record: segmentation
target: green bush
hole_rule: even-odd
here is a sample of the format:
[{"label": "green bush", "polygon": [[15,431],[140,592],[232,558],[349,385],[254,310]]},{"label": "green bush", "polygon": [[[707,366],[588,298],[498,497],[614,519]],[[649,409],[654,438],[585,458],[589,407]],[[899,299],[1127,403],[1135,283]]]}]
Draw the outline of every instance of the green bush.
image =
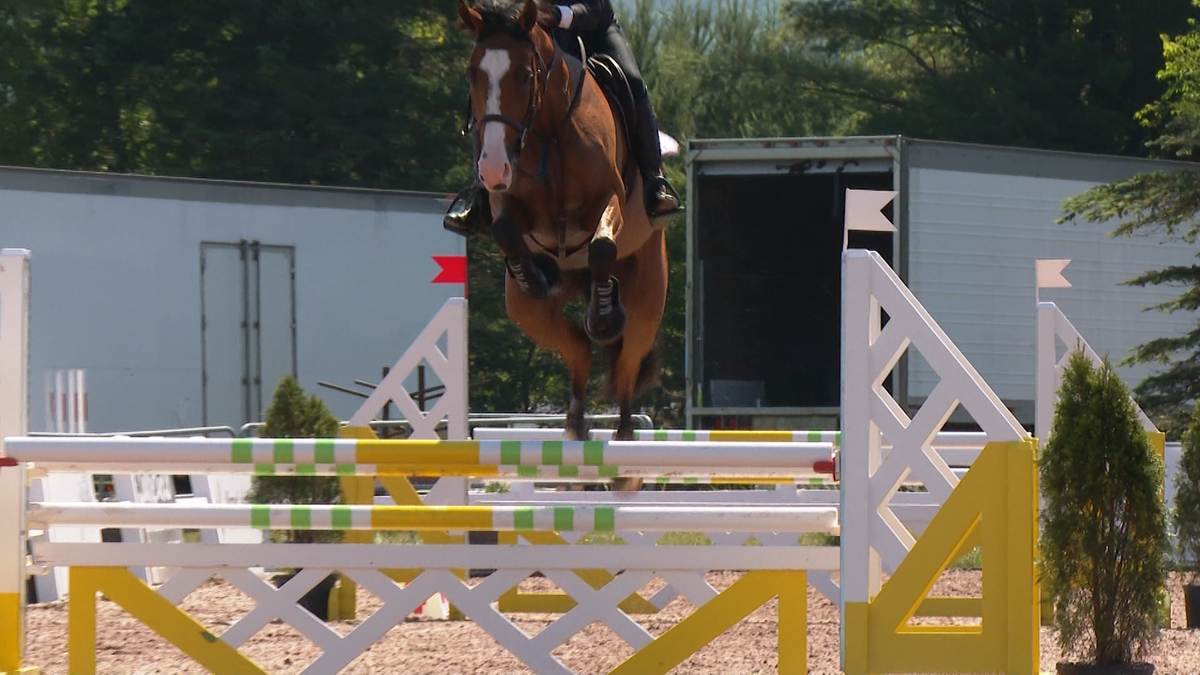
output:
[{"label": "green bush", "polygon": [[1098,369],[1079,349],[1069,356],[1054,417],[1054,429],[1038,459],[1044,505],[1041,550],[1044,585],[1055,608],[1055,622],[1065,654],[1077,655],[1095,664],[1126,664],[1142,657],[1158,637],[1162,617],[1158,594],[1166,579],[1165,560],[1168,548],[1164,506],[1161,499],[1162,461],[1153,450],[1139,422],[1127,388],[1106,359]]},{"label": "green bush", "polygon": [[[268,438],[332,438],[338,435],[339,421],[316,395],[306,397],[303,389],[294,377],[288,375],[281,379],[275,390],[272,402],[264,414],[264,424],[259,435]],[[338,477],[331,476],[254,476],[247,498],[251,503],[268,504],[336,504],[340,495]],[[328,542],[339,541],[341,533],[336,531],[289,530],[272,533],[275,537],[284,541],[298,543]]]},{"label": "green bush", "polygon": [[1182,566],[1189,571],[1188,582],[1195,583],[1200,565],[1200,401],[1198,401],[1190,419],[1188,427],[1182,439],[1182,453],[1180,463],[1180,470],[1176,477],[1173,519],[1177,538],[1177,548]]}]

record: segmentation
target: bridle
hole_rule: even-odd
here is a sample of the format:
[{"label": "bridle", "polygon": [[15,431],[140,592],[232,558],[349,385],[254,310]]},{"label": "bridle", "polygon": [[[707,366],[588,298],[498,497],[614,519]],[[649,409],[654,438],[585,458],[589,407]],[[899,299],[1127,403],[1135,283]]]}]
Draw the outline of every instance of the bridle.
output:
[{"label": "bridle", "polygon": [[524,148],[527,136],[531,131],[544,94],[547,90],[554,68],[561,58],[559,49],[555,47],[552,62],[547,66],[537,45],[533,40],[530,61],[533,67],[535,87],[529,101],[524,120],[519,121],[509,116],[498,113],[486,114],[476,120],[469,121],[464,131],[472,134],[477,148],[479,147],[479,137],[484,126],[490,122],[499,122],[516,130],[519,134],[514,157],[519,158]]},{"label": "bridle", "polygon": [[[523,122],[499,113],[487,114],[475,121],[468,114],[468,122],[463,131],[473,136],[476,163],[481,149],[481,128],[489,122],[499,122],[518,131],[519,135],[513,161],[515,170],[524,172],[536,180],[546,179],[550,170],[552,148],[557,148],[558,163],[561,171],[564,164],[563,147],[558,141],[560,130],[568,125],[579,103],[588,71],[586,66],[581,65],[574,93],[570,92],[571,82],[571,70],[568,66],[567,81],[563,84],[564,94],[570,96],[567,110],[562,121],[549,136],[543,136],[532,129],[544,94],[548,89],[550,78],[562,57],[562,50],[553,37],[548,35],[555,54],[548,67],[537,44],[531,35],[532,53],[530,59],[533,69],[535,86]],[[530,173],[521,167],[519,161],[528,136],[531,132],[542,141],[542,151],[537,173]],[[565,214],[565,185],[561,181],[556,192],[558,212],[557,234],[559,258],[566,256],[565,240],[567,224]]]}]

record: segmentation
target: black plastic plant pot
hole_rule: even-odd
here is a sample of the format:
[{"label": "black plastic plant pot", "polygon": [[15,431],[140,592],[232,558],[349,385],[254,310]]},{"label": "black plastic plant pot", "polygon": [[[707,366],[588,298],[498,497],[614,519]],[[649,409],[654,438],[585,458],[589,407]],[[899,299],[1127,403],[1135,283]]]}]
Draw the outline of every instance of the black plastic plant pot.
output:
[{"label": "black plastic plant pot", "polygon": [[1107,664],[1099,665],[1095,664],[1058,662],[1056,666],[1057,675],[1152,675],[1155,671],[1155,665],[1148,663],[1116,664]]},{"label": "black plastic plant pot", "polygon": [[[323,579],[299,599],[298,604],[306,609],[321,621],[328,621],[329,615],[329,603],[330,595],[338,579],[338,574],[331,574]],[[277,588],[281,587],[297,573],[275,574],[271,580]]]},{"label": "black plastic plant pot", "polygon": [[1184,585],[1184,596],[1187,628],[1191,629],[1200,628],[1200,585]]}]

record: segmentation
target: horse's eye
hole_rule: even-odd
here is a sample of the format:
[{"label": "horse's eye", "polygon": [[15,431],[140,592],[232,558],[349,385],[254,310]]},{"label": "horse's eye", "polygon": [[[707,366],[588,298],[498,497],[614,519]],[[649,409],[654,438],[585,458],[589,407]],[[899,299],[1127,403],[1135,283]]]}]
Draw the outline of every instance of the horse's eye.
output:
[{"label": "horse's eye", "polygon": [[523,68],[516,70],[515,76],[519,84],[526,84],[533,79],[533,74],[530,70]]}]

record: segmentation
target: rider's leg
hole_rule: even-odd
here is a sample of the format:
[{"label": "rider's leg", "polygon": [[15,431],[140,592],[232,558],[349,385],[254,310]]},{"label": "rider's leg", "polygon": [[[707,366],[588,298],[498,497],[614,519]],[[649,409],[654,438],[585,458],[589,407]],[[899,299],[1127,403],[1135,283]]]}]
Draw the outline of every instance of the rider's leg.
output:
[{"label": "rider's leg", "polygon": [[478,185],[464,190],[457,195],[444,218],[443,224],[445,229],[468,238],[477,235],[487,233],[492,222],[488,191]]},{"label": "rider's leg", "polygon": [[[609,54],[618,62],[630,84],[636,107],[637,126],[633,145],[643,180],[645,207],[651,218],[673,215],[681,209],[677,193],[662,174],[661,167],[662,158],[658,135],[658,128],[649,97],[634,55],[618,24],[613,23],[594,48]],[[669,223],[670,218],[661,218],[656,226],[664,226]]]}]

